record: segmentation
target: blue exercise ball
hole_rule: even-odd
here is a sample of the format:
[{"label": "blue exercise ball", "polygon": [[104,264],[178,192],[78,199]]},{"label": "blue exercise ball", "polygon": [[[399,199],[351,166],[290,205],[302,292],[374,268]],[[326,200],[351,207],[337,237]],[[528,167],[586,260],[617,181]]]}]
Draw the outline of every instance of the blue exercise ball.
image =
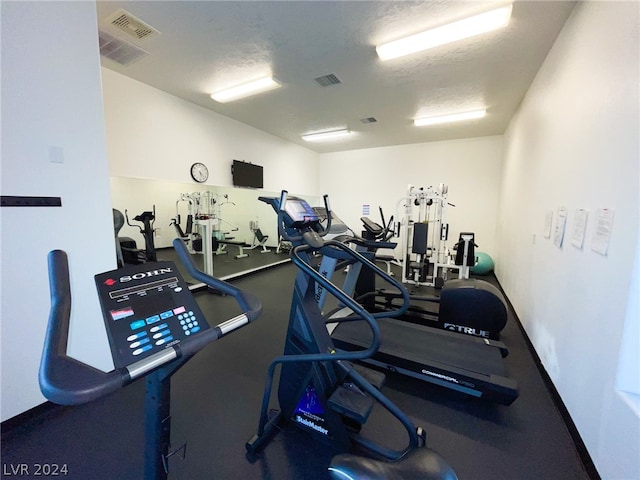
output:
[{"label": "blue exercise ball", "polygon": [[479,275],[485,275],[494,270],[494,262],[490,255],[484,252],[475,252],[476,262],[474,266],[470,267],[471,273]]}]

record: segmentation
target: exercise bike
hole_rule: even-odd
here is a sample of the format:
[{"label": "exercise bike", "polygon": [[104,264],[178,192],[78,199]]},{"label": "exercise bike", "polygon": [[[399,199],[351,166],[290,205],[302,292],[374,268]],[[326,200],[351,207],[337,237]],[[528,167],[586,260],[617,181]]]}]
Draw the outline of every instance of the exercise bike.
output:
[{"label": "exercise bike", "polygon": [[213,290],[220,291],[234,298],[242,313],[215,326],[210,326],[173,262],[156,262],[132,266],[96,275],[95,279],[115,368],[109,373],[98,370],[67,355],[72,299],[67,254],[59,249],[49,253],[49,277],[52,302],[39,373],[40,390],[48,400],[60,405],[78,405],[95,400],[118,390],[138,379],[146,378],[145,417],[144,480],[168,480],[169,458],[176,450],[170,452],[170,377],[199,351],[212,342],[246,325],[258,317],[261,312],[261,303],[255,296],[223,281],[205,274],[197,269],[182,240],[176,239],[172,244],[189,275],[209,286]]},{"label": "exercise bike", "polygon": [[[283,355],[275,358],[269,366],[257,433],[245,444],[249,454],[256,454],[285,425],[292,425],[303,430],[316,439],[344,452],[356,446],[373,458],[347,453],[335,457],[328,469],[333,479],[358,478],[372,479],[393,478],[419,478],[427,480],[452,480],[457,478],[450,466],[435,452],[425,447],[426,434],[420,427],[416,427],[407,416],[379,391],[384,382],[384,374],[364,367],[355,367],[351,362],[371,357],[380,346],[380,335],[375,314],[371,314],[353,299],[324,277],[314,264],[315,255],[332,256],[363,265],[397,288],[404,295],[406,304],[395,312],[384,315],[401,315],[408,305],[409,297],[402,285],[361,255],[339,241],[322,239],[331,230],[331,212],[325,195],[326,224],[322,225],[320,218],[305,200],[293,197],[289,198],[284,190],[280,198],[258,197],[262,201],[269,204],[277,211],[279,235],[292,243],[291,259],[299,269],[295,281],[291,311]],[[350,352],[337,350],[334,346],[318,303],[320,289],[327,292],[353,313],[344,321],[363,320],[371,331],[371,342],[366,348]],[[368,419],[375,402],[388,411],[406,430],[408,441],[404,448],[397,450],[383,446],[361,434],[361,427]],[[281,367],[277,384],[279,412],[270,416],[269,406],[277,366]]]}]

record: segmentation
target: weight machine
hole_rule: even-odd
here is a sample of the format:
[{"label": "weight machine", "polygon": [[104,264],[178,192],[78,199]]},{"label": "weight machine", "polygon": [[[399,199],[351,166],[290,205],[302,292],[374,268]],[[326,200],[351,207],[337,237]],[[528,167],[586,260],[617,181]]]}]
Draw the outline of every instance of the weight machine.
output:
[{"label": "weight machine", "polygon": [[216,214],[217,222],[214,228],[213,235],[217,241],[218,247],[214,250],[214,254],[219,255],[227,254],[228,252],[226,248],[228,245],[235,246],[239,249],[239,253],[233,258],[238,259],[248,257],[248,254],[243,251],[252,246],[243,241],[235,240],[234,237],[228,236],[228,232],[223,231],[221,228],[223,224],[226,224],[227,228],[229,228],[229,233],[238,231],[239,227],[227,221],[223,220],[222,215],[222,206],[228,204],[235,205],[235,203],[229,200],[228,194],[215,194],[214,204],[216,207]]},{"label": "weight machine", "polygon": [[[194,254],[198,253],[203,254],[204,260],[204,272],[208,275],[213,275],[213,251],[218,248],[217,239],[214,239],[214,232],[218,223],[218,219],[215,214],[214,207],[216,200],[215,196],[209,191],[202,192],[182,193],[176,202],[176,216],[171,223],[174,227],[178,235],[185,243],[190,254]],[[181,203],[187,203],[187,210],[186,227],[184,232],[180,226],[181,220],[180,207]]]},{"label": "weight machine", "polygon": [[[468,268],[457,264],[446,244],[448,239],[449,227],[446,218],[446,210],[448,206],[455,206],[447,201],[448,186],[441,183],[438,187],[416,187],[412,185],[408,185],[407,194],[398,203],[398,209],[403,208],[403,213],[396,232],[398,236],[404,231],[404,239],[401,243],[402,247],[402,282],[407,283],[430,286],[439,288],[443,286],[449,270],[459,270],[459,278],[468,278]],[[465,236],[467,242],[463,241],[459,246],[468,251],[468,241],[472,238]]]}]

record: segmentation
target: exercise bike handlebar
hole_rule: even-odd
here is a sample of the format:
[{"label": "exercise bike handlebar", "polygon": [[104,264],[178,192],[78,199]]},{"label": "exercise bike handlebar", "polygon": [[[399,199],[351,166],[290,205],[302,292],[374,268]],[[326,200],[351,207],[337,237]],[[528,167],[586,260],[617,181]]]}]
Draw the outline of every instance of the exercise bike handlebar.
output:
[{"label": "exercise bike handlebar", "polygon": [[39,383],[43,395],[52,402],[63,405],[75,405],[89,402],[113,392],[140,377],[173,360],[193,355],[210,343],[235,330],[249,323],[259,316],[262,308],[260,299],[223,281],[207,275],[196,268],[182,240],[176,238],[174,245],[189,274],[208,286],[233,297],[239,305],[243,313],[191,337],[188,342],[183,342],[173,347],[168,348],[145,360],[121,369],[104,372],[67,355],[67,350],[72,301],[67,253],[60,250],[51,251],[48,256],[51,306],[39,372]]},{"label": "exercise bike handlebar", "polygon": [[242,315],[246,316],[249,323],[254,320],[261,314],[262,306],[260,299],[254,295],[246,291],[240,289],[233,285],[206,274],[197,268],[182,239],[176,238],[173,242],[174,249],[189,274],[195,279],[218,291],[233,297],[240,306],[244,313]]},{"label": "exercise bike handlebar", "polygon": [[68,356],[67,349],[71,310],[71,295],[67,254],[59,249],[49,252],[48,258],[51,305],[39,374],[39,383],[43,395],[52,402],[63,405],[72,405],[88,402],[113,392],[125,385],[126,375],[116,370],[106,373]]}]

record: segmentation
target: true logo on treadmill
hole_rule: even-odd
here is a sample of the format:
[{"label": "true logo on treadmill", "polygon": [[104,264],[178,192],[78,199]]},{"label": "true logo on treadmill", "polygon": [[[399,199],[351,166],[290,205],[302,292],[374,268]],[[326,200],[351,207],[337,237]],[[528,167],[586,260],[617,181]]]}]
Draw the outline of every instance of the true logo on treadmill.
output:
[{"label": "true logo on treadmill", "polygon": [[456,331],[460,333],[484,337],[486,338],[490,336],[490,332],[483,330],[476,330],[475,328],[458,325],[449,323],[445,323],[444,328],[451,331]]}]

